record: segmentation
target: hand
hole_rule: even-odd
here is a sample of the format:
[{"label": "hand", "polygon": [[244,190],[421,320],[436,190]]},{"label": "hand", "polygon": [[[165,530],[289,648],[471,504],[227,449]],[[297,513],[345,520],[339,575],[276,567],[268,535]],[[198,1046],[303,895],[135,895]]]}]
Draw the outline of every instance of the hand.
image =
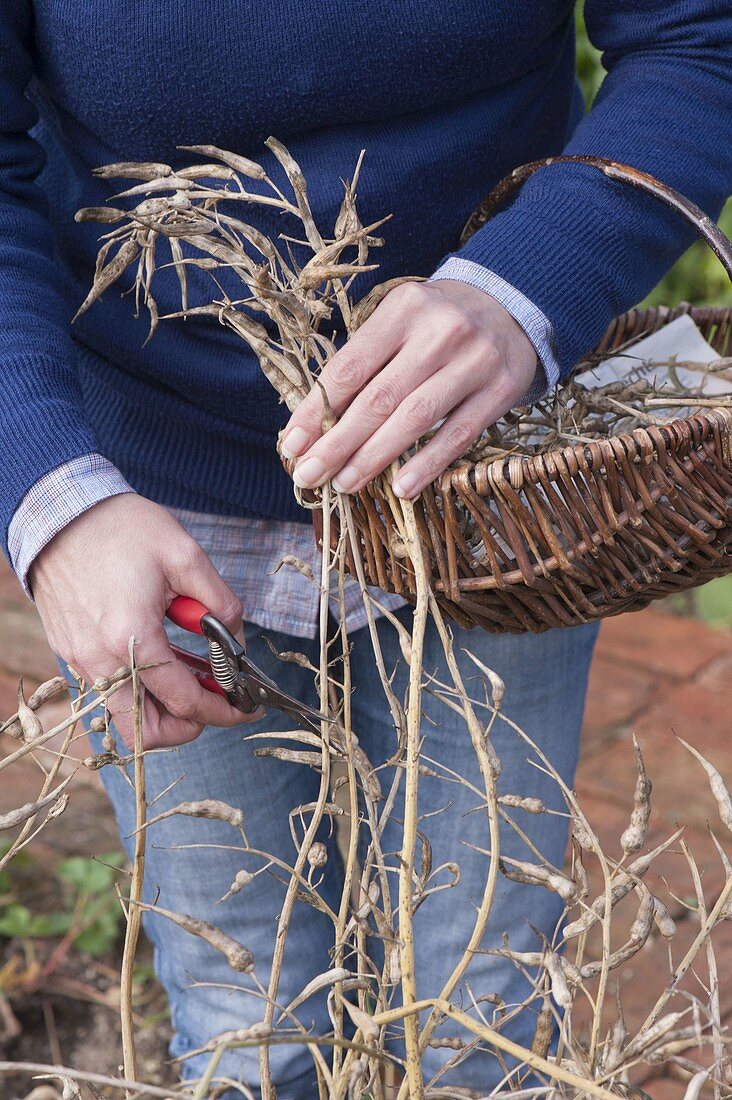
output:
[{"label": "hand", "polygon": [[[143,685],[143,731],[145,748],[170,746],[194,740],[205,725],[232,726],[262,714],[247,716],[230,706],[224,697],[205,691],[185,664],[173,657],[162,623],[173,596],[187,594],[203,602],[232,632],[241,633],[243,607],[218,574],[207,555],[165,509],[131,492],[106,499],[73,520],[46,545],[32,565],[30,577],[33,593],[51,647],[90,682],[129,663],[129,638],[134,635],[137,664],[164,662],[139,674]],[[110,696],[108,706],[117,729],[129,749],[133,744],[132,686],[128,684]]]},{"label": "hand", "polygon": [[320,378],[338,422],[323,435],[321,431],[322,396],[318,386],[300,403],[283,432],[280,448],[287,457],[299,458],[292,477],[299,487],[316,487],[330,478],[338,492],[357,492],[443,418],[447,418],[430,441],[403,465],[392,487],[397,496],[411,499],[445,470],[485,428],[506,413],[530,389],[537,366],[537,353],[517,322],[497,301],[480,289],[452,280],[438,280],[428,283],[404,283],[390,292],[372,314],[323,369]]}]

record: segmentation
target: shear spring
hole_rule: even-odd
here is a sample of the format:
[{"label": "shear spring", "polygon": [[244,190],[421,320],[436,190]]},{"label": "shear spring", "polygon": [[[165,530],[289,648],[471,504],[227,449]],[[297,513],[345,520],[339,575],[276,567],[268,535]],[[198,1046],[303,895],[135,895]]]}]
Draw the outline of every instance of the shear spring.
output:
[{"label": "shear spring", "polygon": [[237,670],[232,668],[231,664],[220,644],[213,640],[209,639],[209,659],[214,677],[219,685],[227,692],[232,692],[237,682]]}]

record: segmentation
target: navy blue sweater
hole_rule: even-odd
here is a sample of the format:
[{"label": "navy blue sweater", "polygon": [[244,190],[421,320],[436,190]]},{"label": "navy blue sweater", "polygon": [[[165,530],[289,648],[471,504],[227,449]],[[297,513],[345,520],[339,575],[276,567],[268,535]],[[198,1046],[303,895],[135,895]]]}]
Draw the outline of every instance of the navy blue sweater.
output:
[{"label": "navy blue sweater", "polygon": [[[401,273],[430,274],[456,243],[460,229],[477,201],[514,165],[559,151],[599,154],[643,168],[687,194],[714,216],[732,187],[732,12],[729,0],[586,0],[589,35],[603,51],[608,76],[587,118],[575,77],[573,0],[372,0],[367,4],[327,0],[14,0],[0,4],[0,420],[1,427],[0,502],[4,530],[24,493],[43,474],[78,454],[99,450],[114,462],[137,490],[163,503],[216,513],[297,518],[299,512],[273,446],[285,414],[251,355],[235,336],[212,322],[165,322],[145,348],[146,326],[114,289],[70,331],[70,318],[91,284],[99,227],[74,224],[74,210],[108,200],[113,185],[91,179],[92,166],[142,158],[181,163],[178,144],[214,143],[264,161],[274,179],[280,174],[261,142],[271,133],[287,143],[306,171],[313,206],[322,228],[331,224],[360,148],[368,150],[360,186],[362,216],[366,222],[392,212],[378,273],[365,277],[360,287]],[[558,361],[565,371],[592,345],[614,314],[631,306],[651,288],[691,239],[674,216],[649,199],[582,166],[545,168],[525,186],[518,199],[471,240],[460,254],[495,271],[537,304],[554,325]],[[177,280],[162,274],[156,292],[162,313],[177,306]],[[298,229],[258,208],[258,223],[267,234]]]}]

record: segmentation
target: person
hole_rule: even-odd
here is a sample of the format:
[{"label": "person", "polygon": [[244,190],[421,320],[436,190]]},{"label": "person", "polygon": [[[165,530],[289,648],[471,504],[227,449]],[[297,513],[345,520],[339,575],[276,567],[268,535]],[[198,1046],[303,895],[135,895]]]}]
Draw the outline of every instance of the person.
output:
[{"label": "person", "polygon": [[[586,23],[608,73],[587,115],[575,75],[574,11],[570,0],[447,4],[444,0],[401,2],[159,0],[155,3],[17,0],[0,8],[0,346],[3,461],[0,465],[0,497],[8,558],[37,605],[52,648],[91,681],[125,663],[133,634],[144,683],[145,745],[148,789],[158,812],[186,799],[216,797],[244,809],[250,844],[291,860],[290,808],[311,798],[317,779],[309,769],[254,755],[245,733],[284,730],[284,718],[271,710],[248,726],[226,700],[206,692],[180,662],[170,661],[164,611],[177,593],[198,598],[233,631],[244,617],[251,656],[303,699],[312,688],[305,670],[276,661],[261,637],[264,628],[275,648],[315,654],[316,595],[299,572],[271,569],[285,552],[315,561],[308,515],[299,509],[274,446],[279,430],[299,485],[358,490],[438,420],[445,420],[431,443],[403,466],[394,491],[411,499],[499,415],[544,393],[594,344],[612,318],[646,294],[690,241],[672,211],[578,163],[548,167],[532,177],[512,203],[457,250],[460,229],[479,200],[511,167],[560,152],[606,156],[650,172],[716,216],[732,182],[732,14],[728,0],[586,0]],[[360,150],[367,149],[359,190],[364,222],[391,214],[379,267],[359,288],[405,273],[430,277],[424,284],[395,289],[326,367],[322,381],[340,421],[322,435],[316,394],[288,419],[253,358],[226,330],[201,320],[166,321],[147,346],[127,300],[111,292],[71,329],[70,318],[89,289],[98,245],[94,226],[74,224],[75,209],[108,202],[113,185],[91,174],[97,164],[145,159],[182,165],[184,145],[213,143],[278,168],[262,143],[270,133],[287,143],[305,171],[316,221],[331,225]],[[267,872],[219,904],[243,864],[226,823],[175,817],[156,825],[149,839],[145,892],[163,907],[211,920],[253,950],[257,974],[267,977],[282,886]],[[533,635],[495,636],[456,629],[457,653],[467,646],[507,682],[505,712],[544,748],[568,784],[572,782],[595,625]],[[175,1057],[194,1052],[219,1033],[261,1019],[262,1004],[220,955],[160,916],[145,922],[171,1006]],[[478,818],[466,793],[456,793],[452,812],[424,818],[437,862],[453,858],[462,867],[459,887],[434,895],[416,914],[418,993],[436,993],[467,939],[485,858],[465,844]],[[389,757],[393,734],[355,595],[350,593],[355,727],[372,761]],[[550,935],[559,914],[542,890],[501,881],[485,947],[508,931],[517,949],[537,945],[533,926]],[[325,964],[330,940],[322,914],[301,905],[289,935],[280,999],[287,1004]],[[557,795],[506,726],[495,730],[503,790],[557,802]],[[470,778],[476,769],[464,730],[452,713],[427,702],[429,753]],[[467,972],[472,992],[519,1004],[527,991],[521,973],[488,954],[479,954]],[[273,1077],[280,1096],[300,1100],[317,1094],[310,1056],[301,1045],[273,1048]],[[484,1094],[502,1078],[495,1058],[479,1051],[439,1079]],[[562,864],[567,820],[555,815],[527,820],[526,831],[548,860]],[[217,1072],[258,1092],[256,1051],[228,1049]],[[118,770],[102,770],[126,845],[133,827],[131,791]],[[109,701],[116,732],[130,743],[131,695],[122,690]],[[161,270],[155,290],[162,314],[180,306],[174,272]],[[324,996],[314,996],[299,1010],[316,1035],[329,1029]],[[519,1012],[506,1030],[512,1039],[530,1044],[536,1016]],[[443,805],[446,789],[428,776],[423,786],[423,813]],[[330,840],[325,899],[338,896],[340,859]],[[432,1045],[425,1054],[425,1076],[437,1073],[454,1051]],[[272,237],[293,227],[259,207],[258,228]],[[392,631],[379,621],[387,664],[399,660]],[[184,1058],[183,1077],[199,1076],[209,1055]],[[425,666],[439,667],[438,639],[428,633]],[[526,856],[514,834],[505,836],[506,851]],[[390,832],[384,850],[400,847]]]}]

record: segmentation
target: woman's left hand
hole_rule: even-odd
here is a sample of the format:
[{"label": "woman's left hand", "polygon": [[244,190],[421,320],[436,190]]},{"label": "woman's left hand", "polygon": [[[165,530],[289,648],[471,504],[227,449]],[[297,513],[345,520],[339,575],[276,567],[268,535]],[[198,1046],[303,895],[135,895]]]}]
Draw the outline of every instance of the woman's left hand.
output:
[{"label": "woman's left hand", "polygon": [[500,418],[530,389],[537,367],[537,353],[517,322],[494,298],[478,288],[453,280],[438,280],[426,283],[406,283],[394,288],[323,370],[320,378],[338,422],[323,434],[321,427],[323,404],[320,388],[316,386],[297,408],[283,432],[280,448],[287,457],[298,458],[293,477],[299,487],[316,487],[330,478],[338,491],[352,493],[362,488],[444,417],[433,438],[403,465],[392,486],[398,497],[412,498],[446,469],[487,426]]}]

